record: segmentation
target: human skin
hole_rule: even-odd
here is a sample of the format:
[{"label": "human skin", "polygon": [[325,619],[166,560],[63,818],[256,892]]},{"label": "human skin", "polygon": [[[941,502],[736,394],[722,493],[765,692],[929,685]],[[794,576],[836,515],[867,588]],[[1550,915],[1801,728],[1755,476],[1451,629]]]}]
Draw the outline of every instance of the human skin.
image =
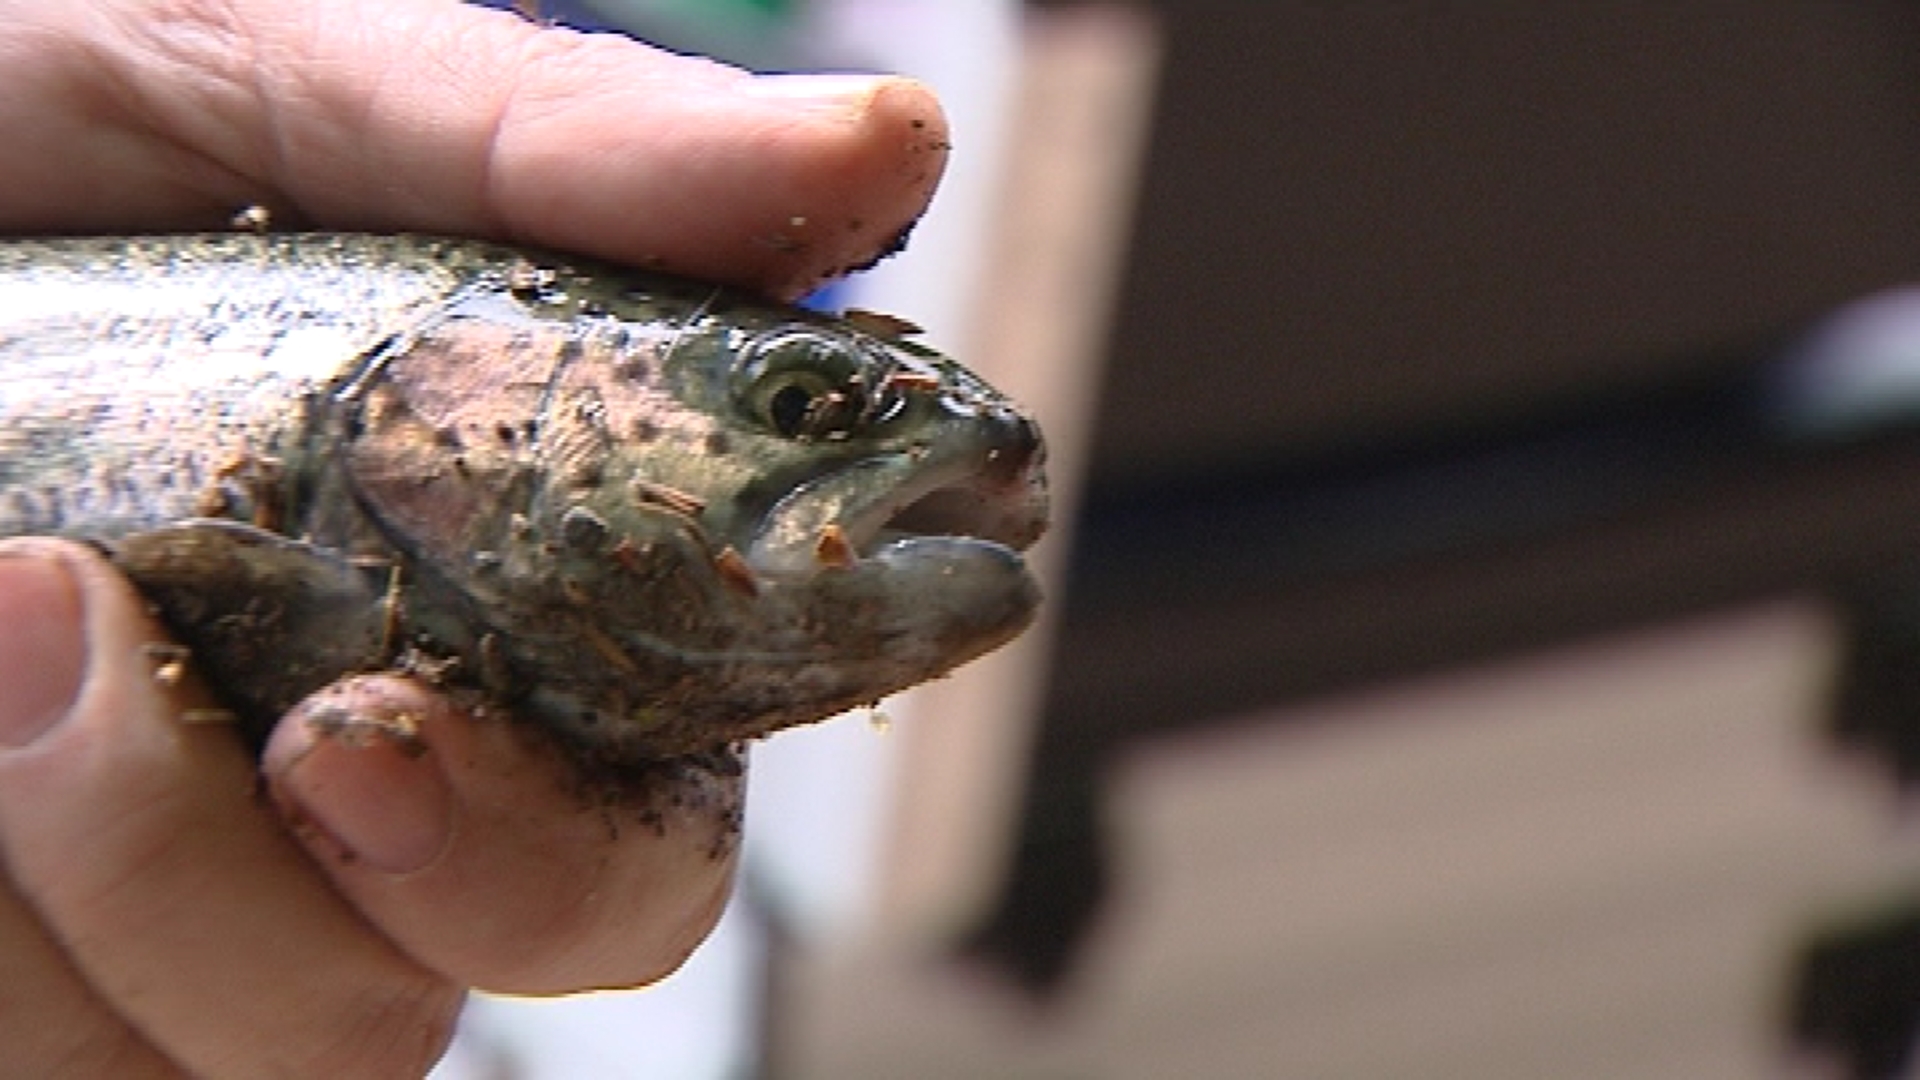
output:
[{"label": "human skin", "polygon": [[[87,549],[46,539],[0,541],[0,1075],[45,1076],[418,1076],[441,1054],[467,987],[542,994],[650,982],[672,971],[710,930],[732,885],[732,858],[713,858],[710,822],[692,814],[660,832],[616,827],[569,792],[546,755],[399,677],[362,678],[322,693],[368,716],[407,715],[430,750],[415,757],[390,739],[344,740],[319,734],[297,706],[255,763],[230,729],[182,720],[215,703],[192,677],[158,680],[151,645],[166,638],[124,581]],[[786,298],[883,252],[926,205],[945,161],[945,122],[928,90],[905,79],[757,76],[608,37],[582,35],[443,0],[111,0],[66,4],[0,0],[0,233],[219,229],[241,206],[264,205],[277,225],[441,232],[516,240],[723,281]]]}]

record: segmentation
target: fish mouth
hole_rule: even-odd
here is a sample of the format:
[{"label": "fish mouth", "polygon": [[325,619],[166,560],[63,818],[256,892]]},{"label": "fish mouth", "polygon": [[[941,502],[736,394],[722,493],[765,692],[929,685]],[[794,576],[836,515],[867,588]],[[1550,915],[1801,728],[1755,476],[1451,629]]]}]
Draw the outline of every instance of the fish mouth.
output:
[{"label": "fish mouth", "polygon": [[770,509],[744,554],[755,571],[774,579],[810,576],[883,556],[895,565],[910,554],[936,560],[944,553],[1000,548],[1006,564],[1025,570],[1017,553],[1031,546],[1045,531],[1048,512],[1043,443],[1032,421],[1009,413],[982,438],[956,447],[915,446],[859,459],[796,487]]}]

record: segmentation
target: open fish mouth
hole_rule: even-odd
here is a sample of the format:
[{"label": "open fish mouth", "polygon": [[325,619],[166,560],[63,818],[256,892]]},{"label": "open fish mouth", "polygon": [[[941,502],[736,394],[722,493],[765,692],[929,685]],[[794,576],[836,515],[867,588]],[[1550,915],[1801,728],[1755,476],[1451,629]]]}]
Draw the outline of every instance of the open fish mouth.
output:
[{"label": "open fish mouth", "polygon": [[1010,410],[988,417],[976,417],[969,438],[946,445],[918,445],[861,458],[798,486],[770,509],[744,555],[756,571],[774,578],[804,577],[889,553],[897,558],[914,548],[924,557],[937,558],[942,547],[1001,548],[1009,566],[1025,571],[1017,557],[1044,532],[1048,511],[1043,444],[1035,424]]}]

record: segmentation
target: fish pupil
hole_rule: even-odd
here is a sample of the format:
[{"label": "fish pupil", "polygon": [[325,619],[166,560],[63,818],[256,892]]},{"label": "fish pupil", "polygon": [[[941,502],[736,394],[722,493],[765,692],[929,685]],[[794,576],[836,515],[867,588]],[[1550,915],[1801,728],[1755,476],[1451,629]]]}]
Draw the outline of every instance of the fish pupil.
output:
[{"label": "fish pupil", "polygon": [[768,418],[774,429],[784,437],[797,438],[805,430],[815,396],[799,384],[789,384],[776,391],[767,403]]}]

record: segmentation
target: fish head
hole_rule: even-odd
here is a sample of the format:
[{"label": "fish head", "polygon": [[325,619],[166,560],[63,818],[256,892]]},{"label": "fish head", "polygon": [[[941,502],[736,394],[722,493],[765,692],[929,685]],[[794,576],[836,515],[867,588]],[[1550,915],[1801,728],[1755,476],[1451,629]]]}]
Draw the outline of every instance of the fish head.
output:
[{"label": "fish head", "polygon": [[565,321],[504,318],[493,301],[446,320],[389,359],[363,407],[351,469],[359,500],[424,577],[415,621],[502,697],[585,752],[615,761],[692,752],[824,718],[939,675],[1012,639],[1033,620],[1040,594],[1023,555],[1048,524],[1044,442],[1034,419],[962,365],[922,345],[854,323],[717,292],[687,293],[665,318],[657,290],[646,308],[612,297]]}]

